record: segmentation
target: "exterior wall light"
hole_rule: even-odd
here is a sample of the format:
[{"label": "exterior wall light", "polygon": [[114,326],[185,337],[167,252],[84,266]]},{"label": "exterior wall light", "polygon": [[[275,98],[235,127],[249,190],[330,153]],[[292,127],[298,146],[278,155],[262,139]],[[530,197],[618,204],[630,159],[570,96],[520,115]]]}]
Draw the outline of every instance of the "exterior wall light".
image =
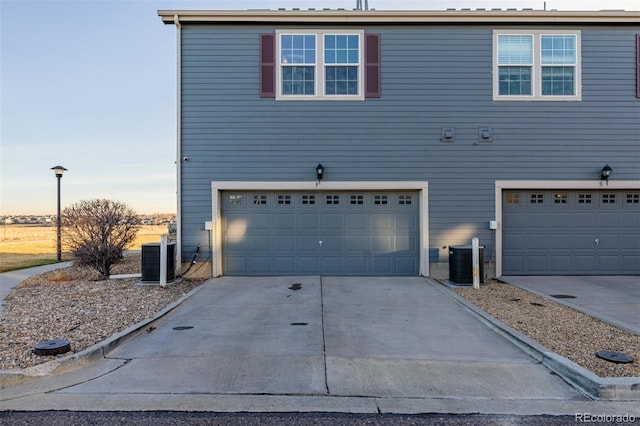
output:
[{"label": "exterior wall light", "polygon": [[321,181],[323,177],[324,167],[319,163],[316,167],[317,176],[317,180],[320,181]]},{"label": "exterior wall light", "polygon": [[601,180],[608,181],[608,180],[612,173],[613,169],[607,164],[601,169],[601,177],[600,175]]}]

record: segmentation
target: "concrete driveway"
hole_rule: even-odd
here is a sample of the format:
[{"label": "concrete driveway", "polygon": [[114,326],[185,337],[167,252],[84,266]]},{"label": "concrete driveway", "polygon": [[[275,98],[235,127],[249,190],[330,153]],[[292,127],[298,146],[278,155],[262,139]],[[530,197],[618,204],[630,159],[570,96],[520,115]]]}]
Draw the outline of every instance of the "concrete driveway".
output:
[{"label": "concrete driveway", "polygon": [[561,303],[623,329],[640,335],[640,276],[504,276],[499,279],[511,284]]},{"label": "concrete driveway", "polygon": [[2,409],[141,410],[401,412],[473,412],[516,414],[569,414],[615,407],[628,411],[628,404],[614,405],[588,399],[454,302],[439,283],[423,278],[362,278],[322,277],[249,278],[227,277],[208,281],[195,295],[154,324],[155,328],[110,351],[102,362],[54,385],[26,385],[19,394],[5,394]]}]

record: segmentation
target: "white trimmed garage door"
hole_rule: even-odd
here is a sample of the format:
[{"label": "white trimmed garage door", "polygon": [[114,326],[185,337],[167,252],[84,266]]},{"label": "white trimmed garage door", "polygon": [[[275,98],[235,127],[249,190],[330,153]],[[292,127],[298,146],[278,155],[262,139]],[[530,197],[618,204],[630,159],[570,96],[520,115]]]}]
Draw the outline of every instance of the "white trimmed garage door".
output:
[{"label": "white trimmed garage door", "polygon": [[622,275],[640,274],[640,191],[610,190],[503,190],[503,275]]},{"label": "white trimmed garage door", "polygon": [[419,213],[418,192],[400,192],[382,191],[378,192],[348,191],[326,192],[273,192],[223,191],[222,196],[222,254],[224,275],[304,275],[417,276],[419,272]]}]

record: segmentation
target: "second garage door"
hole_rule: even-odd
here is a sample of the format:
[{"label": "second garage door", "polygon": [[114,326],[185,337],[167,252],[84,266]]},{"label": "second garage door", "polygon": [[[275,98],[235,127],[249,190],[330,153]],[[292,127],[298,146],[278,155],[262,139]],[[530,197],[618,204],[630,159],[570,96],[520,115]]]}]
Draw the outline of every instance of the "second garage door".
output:
[{"label": "second garage door", "polygon": [[509,190],[503,192],[503,274],[508,275],[622,275],[640,274],[640,191],[604,190]]},{"label": "second garage door", "polygon": [[359,275],[363,276],[384,275],[417,276],[419,271],[419,205],[417,192],[275,192],[227,191],[222,193],[223,265],[225,275]]}]

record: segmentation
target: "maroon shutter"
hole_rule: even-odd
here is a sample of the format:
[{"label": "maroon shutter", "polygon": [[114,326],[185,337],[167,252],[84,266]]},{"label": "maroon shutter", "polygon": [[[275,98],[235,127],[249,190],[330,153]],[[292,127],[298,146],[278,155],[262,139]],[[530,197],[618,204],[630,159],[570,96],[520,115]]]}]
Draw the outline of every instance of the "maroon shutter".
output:
[{"label": "maroon shutter", "polygon": [[260,39],[260,97],[271,98],[275,98],[276,75],[275,52],[275,34],[261,34]]},{"label": "maroon shutter", "polygon": [[380,55],[380,34],[365,34],[365,98],[378,98],[381,96]]},{"label": "maroon shutter", "polygon": [[640,34],[636,34],[636,75],[636,90],[637,90],[636,94],[637,98],[640,98]]}]

